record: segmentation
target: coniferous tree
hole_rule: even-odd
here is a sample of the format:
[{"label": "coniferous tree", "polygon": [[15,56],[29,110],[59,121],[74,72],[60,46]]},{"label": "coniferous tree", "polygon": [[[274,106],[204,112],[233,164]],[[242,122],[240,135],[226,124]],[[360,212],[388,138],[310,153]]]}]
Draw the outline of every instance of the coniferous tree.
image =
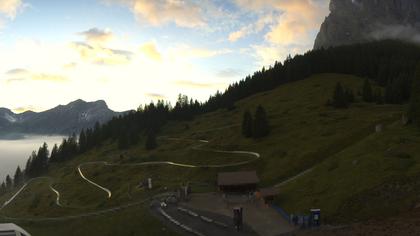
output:
[{"label": "coniferous tree", "polygon": [[45,142],[40,148],[38,151],[37,156],[38,160],[37,165],[37,174],[38,176],[44,174],[48,169],[48,165],[49,155],[48,146]]},{"label": "coniferous tree", "polygon": [[363,86],[362,95],[363,101],[368,102],[368,103],[373,102],[373,92],[372,87],[369,81],[369,79],[365,79],[364,85]]},{"label": "coniferous tree", "polygon": [[253,136],[253,119],[251,114],[248,109],[247,111],[244,112],[242,124],[242,133],[244,137],[249,138]]},{"label": "coniferous tree", "polygon": [[350,95],[347,95],[342,85],[338,82],[336,85],[333,96],[332,101],[332,103],[333,107],[338,108],[348,108],[349,104],[348,100]]},{"label": "coniferous tree", "polygon": [[6,189],[8,190],[12,189],[13,185],[13,182],[10,176],[8,174],[6,177]]},{"label": "coniferous tree", "polygon": [[0,185],[0,196],[1,196],[7,192],[7,190],[5,182],[1,182],[3,183]]},{"label": "coniferous tree", "polygon": [[420,64],[418,64],[416,71],[414,81],[413,79],[412,86],[411,99],[409,109],[409,114],[410,120],[412,120],[419,128],[420,126]]},{"label": "coniferous tree", "polygon": [[51,152],[50,159],[49,161],[52,162],[57,162],[59,159],[59,149],[57,145],[58,144],[54,144],[53,148]]},{"label": "coniferous tree", "polygon": [[255,115],[253,130],[253,137],[255,138],[259,138],[267,136],[269,133],[270,132],[269,125],[265,109],[260,105],[259,105],[256,110]]},{"label": "coniferous tree", "polygon": [[29,157],[25,167],[25,176],[27,179],[32,178],[35,176],[34,163],[37,158],[37,155],[35,151],[33,151],[30,157]]},{"label": "coniferous tree", "polygon": [[157,144],[156,137],[153,131],[149,131],[147,136],[145,146],[146,150],[152,150],[156,148],[157,148]]},{"label": "coniferous tree", "polygon": [[87,149],[88,148],[87,143],[87,139],[84,129],[82,129],[79,136],[79,140],[78,145],[79,143],[79,149],[80,153],[84,153]]},{"label": "coniferous tree", "polygon": [[14,181],[13,182],[15,187],[16,187],[20,186],[23,182],[24,181],[24,177],[22,172],[19,166],[18,166],[15,172],[14,179]]}]

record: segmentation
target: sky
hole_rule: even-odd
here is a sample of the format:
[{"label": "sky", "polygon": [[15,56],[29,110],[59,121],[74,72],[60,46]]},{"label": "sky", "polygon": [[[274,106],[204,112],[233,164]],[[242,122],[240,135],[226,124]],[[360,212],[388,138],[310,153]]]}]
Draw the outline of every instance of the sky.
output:
[{"label": "sky", "polygon": [[322,22],[328,14],[328,0],[104,0],[0,0],[0,107],[7,107],[18,113],[28,110],[41,111],[79,99],[88,101],[105,100],[110,108],[117,111],[136,109],[139,105],[162,99],[174,103],[179,93],[203,101],[218,90],[222,91],[230,84],[241,79],[257,70],[283,60],[290,54],[304,53],[312,48],[314,40]]}]

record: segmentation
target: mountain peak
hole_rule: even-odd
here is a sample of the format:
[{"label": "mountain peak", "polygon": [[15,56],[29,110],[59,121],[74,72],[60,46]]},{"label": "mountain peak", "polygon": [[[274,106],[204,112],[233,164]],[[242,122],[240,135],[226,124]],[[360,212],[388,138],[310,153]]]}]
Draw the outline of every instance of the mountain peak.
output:
[{"label": "mountain peak", "polygon": [[61,105],[58,107],[66,107],[83,106],[92,106],[99,107],[108,108],[107,103],[103,100],[99,100],[90,102],[86,102],[86,101],[81,99],[77,99],[77,100],[71,102],[66,105]]},{"label": "mountain peak", "polygon": [[420,37],[420,1],[416,0],[331,0],[330,5],[330,13],[323,23],[315,41],[314,49],[318,49],[350,44],[360,43],[377,40],[390,39],[397,39],[407,41],[418,41]]},{"label": "mountain peak", "polygon": [[43,112],[36,113],[34,112],[27,112],[16,114],[5,108],[0,108],[0,127],[9,132],[16,132],[42,134],[70,134],[92,126],[97,122],[104,123],[116,116],[120,115],[121,113],[110,110],[104,100],[100,100],[91,102],[87,102],[81,99],[79,99],[69,103],[66,105],[61,105]]}]

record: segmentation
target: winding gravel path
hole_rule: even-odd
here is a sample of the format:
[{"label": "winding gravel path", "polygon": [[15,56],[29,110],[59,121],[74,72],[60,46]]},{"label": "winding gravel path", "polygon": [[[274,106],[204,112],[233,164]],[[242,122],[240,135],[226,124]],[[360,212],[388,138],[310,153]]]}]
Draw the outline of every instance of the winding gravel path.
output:
[{"label": "winding gravel path", "polygon": [[[103,161],[93,162],[88,162],[78,165],[77,170],[81,178],[90,184],[98,188],[106,193],[109,200],[112,196],[112,191],[101,185],[86,177],[82,170],[83,166],[94,165],[119,166],[141,166],[164,165],[186,168],[221,168],[245,165],[253,162],[261,158],[260,154],[256,152],[242,151],[232,151],[208,149],[203,149],[202,146],[209,144],[209,140],[198,140],[177,138],[159,137],[159,139],[163,139],[175,141],[189,141],[198,142],[201,144],[191,147],[193,150],[199,150],[217,153],[235,154],[242,155],[249,155],[253,157],[252,159],[229,164],[209,165],[194,165],[183,163],[179,163],[168,161],[145,162],[130,164],[114,164]],[[154,198],[143,199],[145,200],[103,210],[75,215],[70,216],[56,217],[19,218],[9,217],[0,214],[2,218],[10,220],[35,221],[55,221],[75,219],[84,217],[95,216],[120,210],[144,203]],[[8,200],[0,207],[0,212],[12,202],[13,202],[30,183],[40,179],[47,179],[51,181],[49,186],[50,190],[56,194],[56,206],[63,207],[60,201],[60,192],[54,188],[52,178],[48,177],[37,177],[29,180]],[[198,131],[194,133],[202,133],[234,127],[238,125],[232,125],[210,130],[202,131]]]},{"label": "winding gravel path", "polygon": [[145,162],[129,164],[115,164],[102,161],[96,162],[91,162],[80,164],[78,168],[79,175],[86,181],[90,184],[106,192],[108,198],[112,198],[112,191],[106,187],[102,186],[90,179],[85,176],[82,171],[82,167],[88,165],[94,165],[117,166],[147,166],[166,165],[185,168],[222,168],[240,166],[248,164],[257,160],[261,158],[260,154],[256,152],[242,151],[227,151],[223,150],[203,149],[202,146],[210,142],[206,140],[198,140],[175,138],[159,137],[159,139],[164,139],[172,141],[190,141],[199,142],[200,144],[191,148],[195,150],[200,150],[212,152],[217,153],[236,154],[247,155],[254,157],[253,159],[228,164],[210,165],[194,165],[182,163],[178,163],[169,161],[161,161]]},{"label": "winding gravel path", "polygon": [[24,184],[9,200],[5,201],[1,207],[0,206],[0,211],[2,210],[15,200],[18,195],[31,183],[37,180],[44,179],[50,180],[49,189],[52,191],[56,194],[56,200],[55,202],[57,206],[62,207],[61,203],[60,202],[60,195],[59,191],[58,191],[52,187],[53,183],[52,179],[49,177],[39,177],[31,179]]}]

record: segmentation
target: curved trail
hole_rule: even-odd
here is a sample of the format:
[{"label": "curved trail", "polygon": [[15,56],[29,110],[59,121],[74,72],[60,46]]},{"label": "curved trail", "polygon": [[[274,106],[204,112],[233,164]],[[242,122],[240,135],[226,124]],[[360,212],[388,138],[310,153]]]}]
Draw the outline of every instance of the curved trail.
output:
[{"label": "curved trail", "polygon": [[[217,153],[235,154],[242,155],[249,155],[253,157],[252,159],[229,164],[209,165],[194,165],[182,163],[178,163],[169,161],[163,161],[145,162],[129,164],[114,164],[103,161],[82,163],[78,165],[77,170],[81,178],[90,184],[105,192],[109,200],[112,196],[112,192],[107,188],[96,183],[92,180],[88,178],[83,174],[82,167],[89,165],[95,165],[99,164],[109,166],[141,166],[162,165],[166,165],[185,168],[221,168],[245,165],[255,161],[261,158],[260,154],[256,152],[244,151],[229,151],[223,150],[203,149],[202,146],[208,144],[209,140],[198,140],[177,138],[159,137],[159,139],[164,139],[176,141],[188,141],[199,142],[200,144],[190,148],[194,150],[199,150]],[[55,221],[75,219],[84,217],[95,216],[128,208],[133,206],[142,204],[153,198],[153,197],[137,202],[131,203],[103,210],[76,215],[59,217],[29,218],[18,218],[2,216],[4,219],[13,220],[36,221]],[[20,193],[32,182],[39,179],[44,179],[53,180],[49,177],[39,177],[37,178],[31,179],[24,184],[15,194],[0,207],[0,211],[13,202]],[[56,194],[56,206],[63,207],[60,201],[60,192],[53,187],[52,180],[49,186],[50,190]],[[234,127],[238,125],[232,125],[224,127],[218,128],[212,130],[200,131],[194,133],[202,133]]]},{"label": "curved trail", "polygon": [[[200,150],[212,152],[217,153],[236,154],[243,155],[250,155],[255,158],[249,160],[233,163],[228,164],[210,165],[194,165],[174,162],[168,161],[159,161],[145,162],[129,164],[115,164],[102,161],[84,163],[79,165],[78,168],[79,175],[86,181],[90,184],[102,190],[107,194],[108,198],[112,198],[112,191],[109,189],[101,185],[86,177],[81,170],[82,166],[99,164],[107,166],[138,166],[161,165],[166,165],[185,168],[224,168],[229,167],[240,166],[248,164],[257,160],[261,158],[260,154],[256,152],[242,151],[231,151],[207,149],[200,148],[204,145],[210,142],[206,140],[198,140],[201,144],[200,144],[191,148],[195,150]],[[197,140],[174,138],[160,137],[158,138],[163,139],[177,141],[193,141],[197,142]]]},{"label": "curved trail", "polygon": [[29,184],[37,180],[44,179],[50,180],[50,182],[49,187],[51,191],[55,193],[56,197],[56,201],[55,202],[57,206],[62,207],[61,203],[60,202],[60,194],[57,190],[52,187],[52,179],[49,177],[39,177],[31,179],[24,184],[9,200],[5,201],[1,207],[0,206],[0,211],[2,210],[10,204]]}]

